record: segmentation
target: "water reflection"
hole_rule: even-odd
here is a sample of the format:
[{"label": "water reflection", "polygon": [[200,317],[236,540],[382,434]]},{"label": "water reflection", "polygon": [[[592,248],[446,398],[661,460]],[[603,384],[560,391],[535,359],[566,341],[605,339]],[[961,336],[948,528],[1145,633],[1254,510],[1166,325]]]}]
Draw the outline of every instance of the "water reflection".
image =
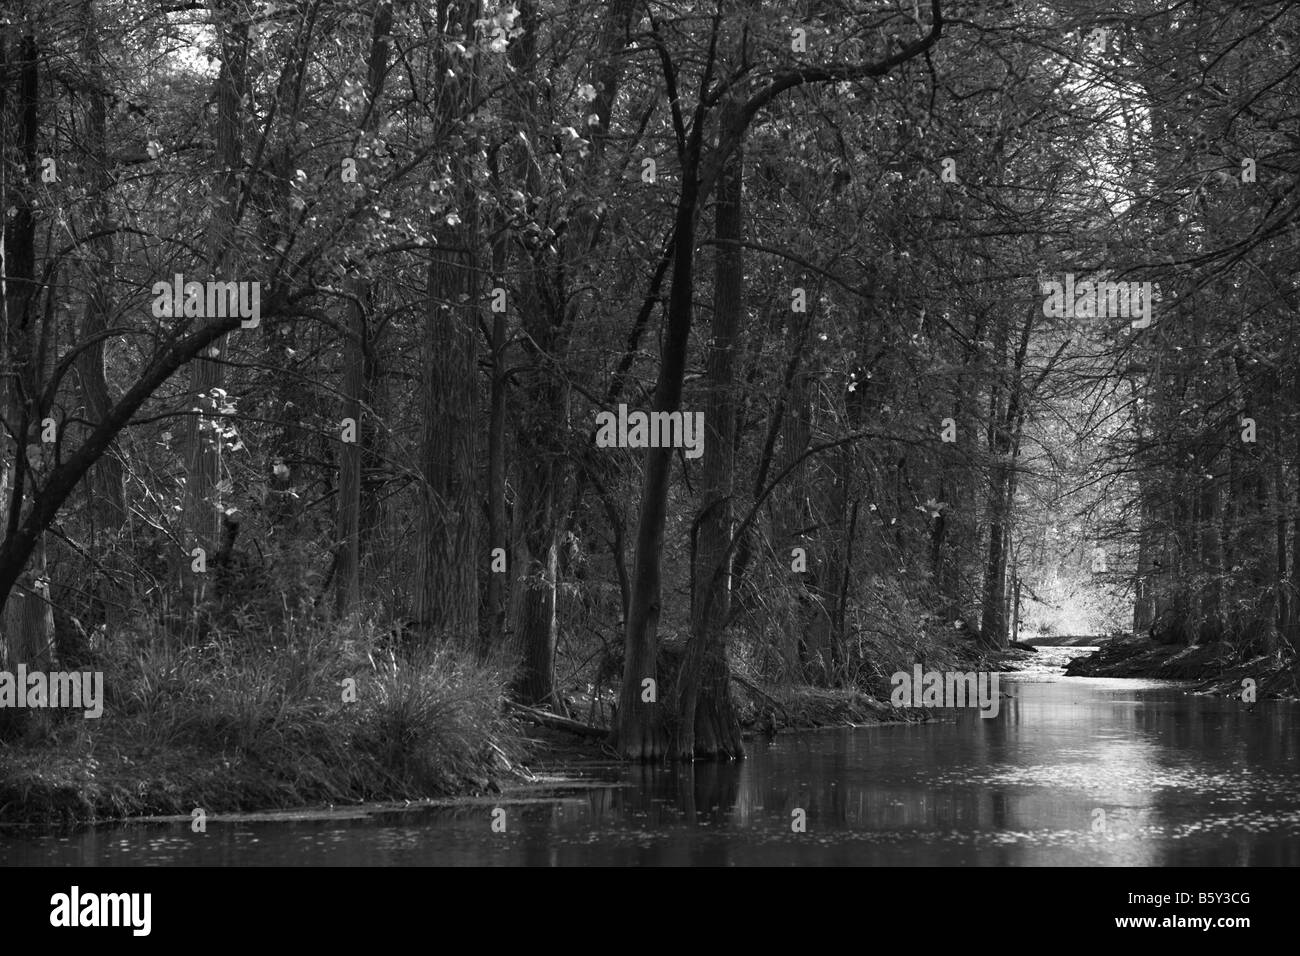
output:
[{"label": "water reflection", "polygon": [[[1002,684],[1009,694],[996,718],[983,720],[974,710],[946,716],[943,722],[835,730],[780,737],[770,746],[756,741],[746,762],[677,768],[626,768],[615,785],[563,796],[506,803],[507,832],[491,832],[491,803],[361,820],[225,825],[210,820],[207,834],[192,834],[187,825],[104,828],[67,835],[0,835],[0,863],[181,864],[746,865],[1293,865],[1300,864],[1300,796],[1295,703],[1262,702],[1250,712],[1234,701],[1192,696],[1170,683],[1048,677],[1031,673]],[[806,811],[807,831],[791,832],[792,812]]]}]

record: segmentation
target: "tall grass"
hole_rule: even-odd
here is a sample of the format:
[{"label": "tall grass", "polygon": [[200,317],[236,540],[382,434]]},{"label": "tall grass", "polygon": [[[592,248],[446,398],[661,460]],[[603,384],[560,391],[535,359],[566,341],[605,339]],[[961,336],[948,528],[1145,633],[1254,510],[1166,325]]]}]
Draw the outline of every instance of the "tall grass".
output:
[{"label": "tall grass", "polygon": [[502,677],[455,647],[425,648],[401,658],[382,650],[374,627],[352,624],[296,635],[283,647],[259,647],[246,639],[214,638],[201,647],[179,648],[153,635],[136,635],[135,649],[107,653],[94,668],[105,672],[105,712],[97,721],[58,711],[34,734],[30,729],[0,746],[0,821],[65,819],[90,820],[146,814],[189,813],[195,806],[213,812],[426,797],[463,791],[504,772],[520,749],[514,726],[502,713]]}]

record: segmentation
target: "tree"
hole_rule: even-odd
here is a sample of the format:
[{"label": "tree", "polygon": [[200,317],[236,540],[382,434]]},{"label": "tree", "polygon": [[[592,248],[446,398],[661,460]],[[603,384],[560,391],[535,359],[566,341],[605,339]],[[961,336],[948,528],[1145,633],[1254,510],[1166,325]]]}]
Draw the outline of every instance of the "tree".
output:
[{"label": "tree", "polygon": [[[693,312],[694,247],[700,207],[713,191],[725,163],[742,144],[745,133],[759,112],[783,93],[807,83],[856,80],[880,75],[931,48],[941,35],[942,19],[938,0],[932,0],[930,30],[894,54],[877,61],[848,65],[785,68],[776,71],[773,78],[736,108],[719,130],[716,147],[705,146],[704,131],[711,109],[739,77],[733,74],[714,85],[717,45],[724,15],[720,6],[711,21],[706,55],[701,70],[697,102],[688,128],[680,101],[677,71],[660,30],[655,28],[654,41],[659,49],[673,120],[681,181],[673,227],[674,256],[661,362],[652,405],[653,412],[679,411]],[[661,596],[661,559],[671,463],[671,448],[652,448],[647,451],[625,641],[625,669],[618,714],[618,752],[632,760],[651,761],[667,754],[664,734],[654,686],[643,682],[657,680],[658,630]]]}]

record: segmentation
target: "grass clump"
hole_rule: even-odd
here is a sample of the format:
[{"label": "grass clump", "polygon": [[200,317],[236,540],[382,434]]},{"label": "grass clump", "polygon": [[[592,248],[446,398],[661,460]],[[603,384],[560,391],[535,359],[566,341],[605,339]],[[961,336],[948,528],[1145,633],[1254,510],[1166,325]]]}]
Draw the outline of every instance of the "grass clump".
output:
[{"label": "grass clump", "polygon": [[520,749],[515,726],[503,713],[504,683],[500,675],[454,645],[421,648],[399,657],[379,650],[378,632],[372,626],[352,624],[297,637],[281,647],[251,646],[245,640],[216,636],[201,646],[180,647],[161,640],[139,640],[136,650],[104,654],[92,669],[104,671],[105,707],[102,718],[85,720],[79,711],[12,711],[0,733],[0,823],[90,822],[151,814],[187,814],[198,806],[211,813],[420,798],[484,789],[511,766]]}]

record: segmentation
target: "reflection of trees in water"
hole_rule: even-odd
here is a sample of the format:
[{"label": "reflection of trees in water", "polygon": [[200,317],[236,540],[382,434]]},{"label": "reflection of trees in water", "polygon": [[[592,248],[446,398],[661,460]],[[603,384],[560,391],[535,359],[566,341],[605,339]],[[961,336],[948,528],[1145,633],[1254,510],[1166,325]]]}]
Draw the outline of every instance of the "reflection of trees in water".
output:
[{"label": "reflection of trees in water", "polygon": [[680,824],[697,825],[704,820],[712,825],[724,825],[732,822],[740,793],[740,782],[745,769],[744,762],[702,761],[696,763],[663,767],[642,765],[628,766],[626,782],[631,785],[591,794],[590,809],[597,818],[610,815],[650,826]]},{"label": "reflection of trees in water", "polygon": [[704,820],[713,825],[727,825],[733,821],[732,812],[736,804],[740,790],[742,763],[731,761],[710,761],[696,763],[683,768],[679,773],[679,791],[683,796],[684,821],[692,825]]},{"label": "reflection of trees in water", "polygon": [[[725,865],[730,859],[730,844],[723,840],[705,842],[672,837],[684,829],[706,826],[721,833],[737,822],[736,812],[746,768],[744,762],[709,762],[663,767],[632,764],[626,768],[622,786],[590,790],[577,799],[554,805],[550,814],[543,819],[530,813],[524,839],[524,863],[539,865],[576,862],[569,846],[554,837],[558,832],[602,835],[595,843],[635,848],[632,862],[638,865]],[[742,811],[741,819],[747,819],[752,812],[752,805]]]}]

